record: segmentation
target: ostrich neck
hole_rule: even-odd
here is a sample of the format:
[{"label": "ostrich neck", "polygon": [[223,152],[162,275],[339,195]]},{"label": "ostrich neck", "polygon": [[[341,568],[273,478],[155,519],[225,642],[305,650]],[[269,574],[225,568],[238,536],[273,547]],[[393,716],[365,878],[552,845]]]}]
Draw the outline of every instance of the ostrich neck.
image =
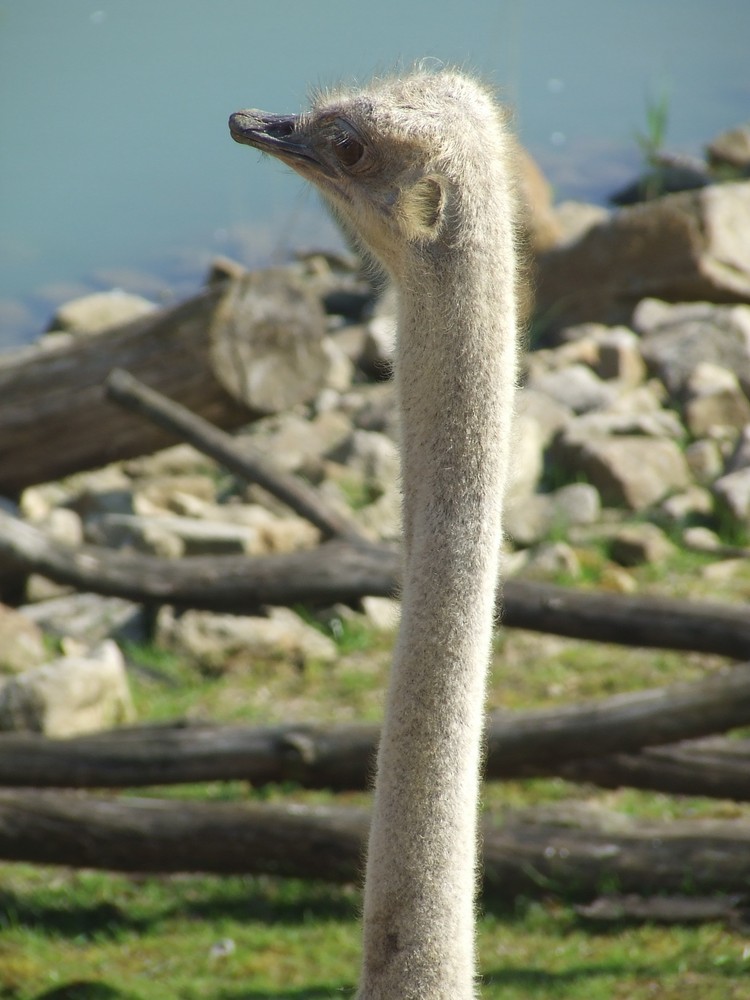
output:
[{"label": "ostrich neck", "polygon": [[465,251],[401,276],[396,380],[401,412],[404,548],[401,626],[394,657],[379,754],[374,811],[369,847],[364,912],[364,963],[359,1000],[467,1000],[474,995],[474,893],[476,877],[477,813],[484,693],[492,625],[515,374],[515,316],[512,235],[501,226],[483,245],[494,246],[491,268],[481,251]]}]

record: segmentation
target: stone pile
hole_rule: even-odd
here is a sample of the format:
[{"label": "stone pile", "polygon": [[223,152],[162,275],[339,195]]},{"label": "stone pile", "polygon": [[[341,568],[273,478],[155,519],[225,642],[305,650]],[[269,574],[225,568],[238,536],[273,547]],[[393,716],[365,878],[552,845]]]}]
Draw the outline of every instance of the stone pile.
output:
[{"label": "stone pile", "polygon": [[[508,497],[506,572],[576,580],[587,546],[605,543],[610,573],[601,579],[621,591],[636,587],[629,566],[666,563],[682,546],[714,552],[717,558],[750,554],[750,191],[750,182],[739,182],[673,195],[608,215],[590,205],[577,212],[544,204],[529,216],[545,227],[536,240],[540,262],[540,303],[523,369],[516,432],[514,480]],[[313,482],[330,504],[353,513],[367,536],[386,541],[399,540],[398,437],[392,388],[386,379],[393,358],[393,299],[386,293],[375,304],[354,264],[317,254],[291,266],[310,281],[327,307],[328,349],[337,360],[337,378],[322,388],[314,402],[254,423],[239,435],[282,467]],[[186,444],[23,492],[19,515],[66,545],[88,543],[171,558],[199,554],[256,556],[312,547],[319,542],[318,531],[261,490],[241,484]],[[18,611],[0,610],[0,728],[24,728],[62,735],[128,720],[133,712],[121,655],[114,640],[145,638],[147,627],[142,610],[124,600],[69,593],[36,576],[26,582],[26,602]],[[238,617],[163,607],[157,614],[154,639],[208,673],[251,669],[256,658],[282,657],[297,664],[335,659],[336,645],[291,610],[276,609],[263,616]],[[372,623],[393,622],[392,610],[373,602]],[[80,332],[82,309],[68,310]],[[226,280],[226,261],[212,280]],[[51,643],[66,655],[50,655]]]}]

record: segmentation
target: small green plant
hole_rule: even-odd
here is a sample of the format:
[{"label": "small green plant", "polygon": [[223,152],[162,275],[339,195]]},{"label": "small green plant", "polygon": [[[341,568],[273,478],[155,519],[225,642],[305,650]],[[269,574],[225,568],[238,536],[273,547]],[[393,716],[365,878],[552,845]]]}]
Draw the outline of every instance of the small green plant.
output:
[{"label": "small green plant", "polygon": [[641,183],[643,196],[647,201],[657,197],[663,192],[663,182],[660,161],[665,141],[669,116],[669,94],[663,86],[658,96],[648,97],[646,101],[646,121],[644,130],[636,130],[634,137],[644,159],[648,172]]},{"label": "small green plant", "polygon": [[647,165],[652,167],[657,165],[665,141],[669,115],[669,94],[663,86],[658,96],[648,97],[646,101],[646,123],[643,131],[637,130],[633,135]]}]

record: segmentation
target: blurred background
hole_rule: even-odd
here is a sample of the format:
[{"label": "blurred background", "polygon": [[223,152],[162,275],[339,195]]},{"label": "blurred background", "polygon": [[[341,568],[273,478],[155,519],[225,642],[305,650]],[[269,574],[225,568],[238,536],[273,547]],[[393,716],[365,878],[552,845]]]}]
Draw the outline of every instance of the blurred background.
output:
[{"label": "blurred background", "polygon": [[473,69],[496,86],[514,110],[520,137],[552,183],[557,197],[600,202],[639,173],[643,157],[634,135],[646,131],[649,108],[659,103],[667,109],[666,149],[697,155],[712,136],[750,117],[750,4],[745,0],[635,0],[625,4],[587,0],[466,0],[453,4],[424,0],[380,0],[374,5],[345,0],[255,2],[251,0],[0,0],[0,349],[28,342],[44,329],[56,304],[89,291],[117,286],[167,303],[199,288],[211,257],[223,252],[253,266],[286,260],[294,250],[339,247],[339,237],[314,196],[291,172],[230,141],[226,123],[229,112],[250,106],[288,112],[303,106],[310,88],[345,79],[362,79],[427,57]]}]

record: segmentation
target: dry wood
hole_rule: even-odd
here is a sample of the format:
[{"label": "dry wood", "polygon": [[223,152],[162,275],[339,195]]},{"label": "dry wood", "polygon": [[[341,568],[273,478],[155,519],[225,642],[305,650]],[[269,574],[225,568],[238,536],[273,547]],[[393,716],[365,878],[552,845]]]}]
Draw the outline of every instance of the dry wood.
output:
[{"label": "dry wood", "polygon": [[[317,297],[296,287],[292,279],[277,272],[259,272],[234,283],[213,287],[175,307],[96,335],[81,336],[65,347],[41,347],[11,354],[0,362],[0,494],[15,496],[26,487],[174,444],[174,436],[107,403],[104,391],[105,378],[113,367],[125,368],[182,405],[224,428],[236,428],[262,414],[311,397],[319,390],[329,362],[323,348],[324,316]],[[249,372],[254,362],[263,363],[263,384]],[[269,319],[270,303],[275,303],[275,318]]]},{"label": "dry wood", "polygon": [[[83,794],[21,790],[0,792],[0,857],[9,860],[141,872],[196,872],[264,874],[345,882],[359,879],[368,815],[363,810],[303,805],[240,805],[88,796]],[[499,822],[489,817],[482,832],[485,888],[501,890],[503,895],[553,893],[584,900],[600,893],[602,885],[617,885],[622,892],[674,893],[684,891],[687,882],[694,893],[745,892],[750,888],[750,825],[745,821],[697,821],[582,829],[576,826],[524,821]]]},{"label": "dry wood", "polygon": [[612,894],[594,899],[590,903],[575,906],[576,912],[585,919],[595,923],[614,924],[633,922],[645,922],[663,924],[690,924],[721,921],[741,929],[746,929],[749,914],[747,906],[742,905],[742,896],[726,895],[697,897],[684,895],[652,896]]},{"label": "dry wood", "polygon": [[555,773],[572,781],[587,781],[602,787],[634,787],[671,794],[723,798],[738,801],[750,801],[750,739],[726,739],[717,737],[662,747],[643,748],[639,753],[614,754],[598,759],[594,756],[563,763]]},{"label": "dry wood", "polygon": [[361,538],[361,533],[353,520],[330,508],[322,499],[320,493],[299,477],[286,473],[245,441],[240,448],[231,436],[177,403],[150,388],[124,370],[116,369],[108,377],[106,383],[107,396],[124,407],[143,416],[213,458],[235,474],[266,489],[321,531],[324,537]]},{"label": "dry wood", "polygon": [[[263,557],[190,557],[175,561],[92,546],[70,549],[52,540],[37,529],[0,510],[0,554],[57,582],[85,591],[128,598],[144,604],[169,603],[178,606],[245,614],[261,605],[353,603],[367,595],[392,596],[398,589],[400,558],[397,551],[381,544],[333,540],[309,551]],[[566,636],[629,645],[698,651],[744,659],[750,656],[750,616],[745,608],[648,596],[631,596],[575,591],[546,584],[509,579],[504,586],[502,618],[505,625]]]},{"label": "dry wood", "polygon": [[[750,800],[750,741],[707,741],[636,751],[698,737],[750,723],[750,663],[699,681],[608,698],[576,706],[505,714],[491,718],[486,735],[485,776],[488,780],[554,774],[609,786],[625,785]],[[309,788],[362,789],[369,785],[379,731],[376,725],[291,725],[259,728],[180,723],[171,725],[141,726],[60,741],[31,734],[0,735],[0,785],[91,788],[241,779],[256,785],[292,781]]]}]

